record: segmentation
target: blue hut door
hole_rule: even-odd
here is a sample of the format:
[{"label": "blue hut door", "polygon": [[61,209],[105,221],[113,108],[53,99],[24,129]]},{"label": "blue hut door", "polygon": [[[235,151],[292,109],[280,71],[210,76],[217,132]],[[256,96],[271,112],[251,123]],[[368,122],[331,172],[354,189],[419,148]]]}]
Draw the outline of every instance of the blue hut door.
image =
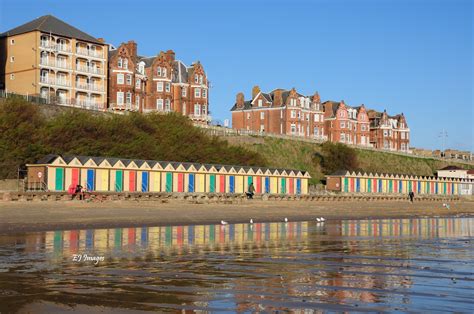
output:
[{"label": "blue hut door", "polygon": [[93,169],[88,169],[87,172],[87,190],[91,191],[94,190],[95,186],[94,187],[95,179],[95,174]]},{"label": "blue hut door", "polygon": [[229,176],[229,192],[231,193],[235,193],[235,176]]},{"label": "blue hut door", "polygon": [[297,180],[296,184],[297,183],[296,187],[297,189],[296,193],[299,194],[301,194],[301,179],[297,179]]},{"label": "blue hut door", "polygon": [[145,171],[142,172],[142,176],[141,191],[143,192],[147,192],[148,190],[149,180],[149,173]]},{"label": "blue hut door", "polygon": [[270,193],[270,179],[269,177],[265,177],[265,193]]},{"label": "blue hut door", "polygon": [[195,174],[189,174],[188,187],[188,192],[194,192],[195,190]]}]

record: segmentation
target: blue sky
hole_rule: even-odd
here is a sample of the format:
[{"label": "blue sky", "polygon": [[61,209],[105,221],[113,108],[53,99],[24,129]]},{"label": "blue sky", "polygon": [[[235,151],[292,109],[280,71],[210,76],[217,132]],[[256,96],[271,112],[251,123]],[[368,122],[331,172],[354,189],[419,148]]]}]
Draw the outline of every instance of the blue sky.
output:
[{"label": "blue sky", "polygon": [[141,55],[155,55],[161,50],[174,49],[178,58],[188,64],[198,59],[203,63],[213,87],[210,92],[210,108],[213,117],[221,121],[231,117],[229,110],[235,100],[235,94],[242,90],[248,98],[253,85],[258,84],[264,90],[295,87],[302,94],[313,94],[317,89],[323,100],[343,100],[350,105],[361,105],[378,110],[388,109],[389,114],[404,113],[411,129],[411,146],[440,149],[442,140],[438,137],[443,128],[448,132],[447,147],[474,151],[473,101],[473,0],[363,0],[343,1],[335,0],[307,1],[297,0],[275,1],[207,1],[118,1],[0,0],[0,30],[4,31],[45,14],[52,14],[96,37],[102,37],[114,45],[133,39],[138,43]]}]

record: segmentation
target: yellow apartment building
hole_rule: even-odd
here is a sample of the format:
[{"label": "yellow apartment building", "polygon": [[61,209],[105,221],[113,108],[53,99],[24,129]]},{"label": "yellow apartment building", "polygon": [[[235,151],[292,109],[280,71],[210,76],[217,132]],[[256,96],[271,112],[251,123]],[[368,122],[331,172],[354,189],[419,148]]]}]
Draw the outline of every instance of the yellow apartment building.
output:
[{"label": "yellow apartment building", "polygon": [[0,88],[8,92],[33,96],[40,96],[50,102],[70,106],[103,110],[107,109],[107,71],[108,45],[102,40],[89,35],[51,15],[46,15],[0,34]]}]

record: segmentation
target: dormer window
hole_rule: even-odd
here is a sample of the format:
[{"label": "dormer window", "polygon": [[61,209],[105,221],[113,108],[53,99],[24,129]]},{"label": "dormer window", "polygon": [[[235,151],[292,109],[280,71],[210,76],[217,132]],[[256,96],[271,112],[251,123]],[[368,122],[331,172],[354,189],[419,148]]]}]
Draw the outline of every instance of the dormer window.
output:
[{"label": "dormer window", "polygon": [[262,107],[263,106],[263,102],[262,99],[259,99],[258,102],[258,107]]},{"label": "dormer window", "polygon": [[123,59],[122,58],[118,58],[117,63],[118,68],[122,68],[123,66]]}]

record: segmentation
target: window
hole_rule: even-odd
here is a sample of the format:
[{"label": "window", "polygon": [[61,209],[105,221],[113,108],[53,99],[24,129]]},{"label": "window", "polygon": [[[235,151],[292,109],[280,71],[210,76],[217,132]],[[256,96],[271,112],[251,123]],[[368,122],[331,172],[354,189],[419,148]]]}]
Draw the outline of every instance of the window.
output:
[{"label": "window", "polygon": [[123,62],[123,67],[124,69],[128,69],[128,59],[124,59]]},{"label": "window", "polygon": [[162,74],[161,67],[157,67],[156,71],[156,75],[159,76],[163,75]]},{"label": "window", "polygon": [[166,92],[170,92],[170,87],[171,85],[168,81],[166,84]]},{"label": "window", "polygon": [[117,92],[117,104],[119,105],[123,105],[124,101],[124,93],[122,92]]},{"label": "window", "polygon": [[404,150],[402,151],[406,150],[406,146],[405,143],[401,143],[401,150]]},{"label": "window", "polygon": [[260,119],[264,119],[265,118],[265,114],[266,113],[262,112],[260,114]]},{"label": "window", "polygon": [[283,119],[283,112],[284,111],[280,110],[280,118]]},{"label": "window", "polygon": [[136,95],[136,104],[137,110],[139,108],[140,102],[140,96],[138,95]]},{"label": "window", "polygon": [[167,75],[167,69],[165,68],[163,68],[163,77],[166,77]]},{"label": "window", "polygon": [[386,130],[383,131],[383,136],[388,136],[388,131]]},{"label": "window", "polygon": [[306,121],[309,121],[309,114],[306,114]]},{"label": "window", "polygon": [[15,43],[15,39],[11,39],[10,42],[11,45],[14,45]]},{"label": "window", "polygon": [[296,99],[290,99],[290,106],[297,106],[296,101]]},{"label": "window", "polygon": [[194,115],[199,116],[201,115],[201,106],[199,104],[195,104],[194,107]]},{"label": "window", "polygon": [[405,133],[404,132],[400,132],[401,139],[405,139]]},{"label": "window", "polygon": [[319,132],[318,127],[314,127],[314,135],[316,135],[317,136]]},{"label": "window", "polygon": [[140,89],[141,87],[141,79],[138,78],[136,79],[135,88]]},{"label": "window", "polygon": [[247,119],[250,119],[250,113],[247,113]]},{"label": "window", "polygon": [[199,77],[199,84],[203,84],[203,77],[201,74]]},{"label": "window", "polygon": [[10,62],[12,62],[13,63],[15,59],[15,57],[13,56],[10,57]]},{"label": "window", "polygon": [[124,84],[124,74],[117,74],[117,84]]},{"label": "window", "polygon": [[163,111],[163,99],[157,99],[156,102],[156,109],[159,111]]},{"label": "window", "polygon": [[345,123],[346,122],[342,121],[340,123],[340,128],[345,128]]},{"label": "window", "polygon": [[205,115],[207,114],[207,110],[205,105],[203,105],[202,108],[202,114]]},{"label": "window", "polygon": [[163,92],[163,82],[157,82],[157,91],[159,92]]},{"label": "window", "polygon": [[366,125],[365,124],[361,124],[361,131],[366,131]]},{"label": "window", "polygon": [[165,99],[165,111],[167,111],[167,112],[171,111],[170,104],[170,99]]},{"label": "window", "polygon": [[207,98],[207,91],[208,90],[204,89],[202,91],[202,96],[203,98]]},{"label": "window", "polygon": [[195,88],[195,98],[200,98],[201,94],[201,89],[199,88]]},{"label": "window", "polygon": [[343,133],[341,133],[340,137],[340,141],[343,142],[345,142],[345,134]]},{"label": "window", "polygon": [[141,74],[146,74],[144,73],[145,71],[144,64],[142,63],[141,62],[138,66],[138,72]]},{"label": "window", "polygon": [[186,104],[187,103],[183,102],[182,107],[182,111],[183,115],[186,115]]},{"label": "window", "polygon": [[347,127],[349,129],[351,129],[351,122],[348,122]]},{"label": "window", "polygon": [[182,87],[182,92],[181,90],[182,94],[182,97],[186,97],[187,92],[186,87]]},{"label": "window", "polygon": [[10,74],[10,80],[14,80],[15,79],[15,75],[14,74]]},{"label": "window", "polygon": [[132,76],[129,74],[127,74],[126,79],[126,84],[128,85],[132,85]]},{"label": "window", "polygon": [[262,99],[259,99],[258,102],[258,107],[262,107],[263,103]]},{"label": "window", "polygon": [[132,94],[129,92],[127,92],[126,95],[126,102],[127,104],[131,104],[132,102]]},{"label": "window", "polygon": [[199,82],[199,78],[197,74],[195,76],[195,83],[197,84]]},{"label": "window", "polygon": [[296,111],[295,110],[291,110],[291,118],[296,118]]},{"label": "window", "polygon": [[291,134],[295,134],[296,132],[296,125],[295,124],[291,124]]}]

